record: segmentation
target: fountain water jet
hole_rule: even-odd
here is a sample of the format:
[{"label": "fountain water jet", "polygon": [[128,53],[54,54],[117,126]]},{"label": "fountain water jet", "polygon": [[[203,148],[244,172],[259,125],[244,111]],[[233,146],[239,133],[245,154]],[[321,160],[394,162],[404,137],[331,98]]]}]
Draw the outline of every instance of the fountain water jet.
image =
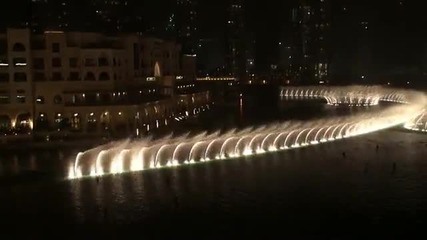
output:
[{"label": "fountain water jet", "polygon": [[[99,176],[167,167],[176,167],[189,164],[202,163],[214,159],[223,160],[287,149],[307,146],[365,134],[404,124],[406,128],[427,127],[426,114],[427,97],[423,93],[405,90],[395,90],[380,88],[370,88],[365,89],[359,87],[357,92],[352,88],[344,88],[339,91],[349,91],[343,101],[352,104],[362,104],[364,98],[371,102],[382,101],[396,102],[404,105],[397,105],[372,113],[365,113],[347,117],[335,117],[312,121],[298,122],[288,122],[273,124],[255,129],[250,128],[239,131],[233,130],[223,134],[216,132],[210,135],[205,132],[195,136],[185,135],[174,138],[172,134],[155,141],[149,138],[138,141],[127,141],[111,143],[83,152],[78,153],[69,169],[69,179]],[[313,98],[319,98],[325,96],[334,101],[334,96],[330,93],[337,90],[325,88],[319,89],[312,88],[304,90],[283,90],[281,95],[292,95]],[[366,95],[357,101],[348,96],[361,96]]]}]

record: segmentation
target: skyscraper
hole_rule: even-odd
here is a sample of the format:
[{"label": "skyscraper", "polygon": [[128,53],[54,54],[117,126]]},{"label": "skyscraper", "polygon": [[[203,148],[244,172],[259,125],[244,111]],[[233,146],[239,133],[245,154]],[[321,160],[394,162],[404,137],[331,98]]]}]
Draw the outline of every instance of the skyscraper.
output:
[{"label": "skyscraper", "polygon": [[[61,0],[46,0],[44,1],[40,0],[36,0],[31,2],[31,13],[29,22],[25,25],[32,28],[34,32],[35,31],[54,30],[65,30],[75,25],[74,21],[73,17],[77,14],[73,12],[73,6],[75,3],[79,4],[79,1]],[[80,12],[81,16],[83,16],[82,12]]]},{"label": "skyscraper", "polygon": [[182,53],[189,55],[193,55],[196,53],[198,40],[197,32],[198,28],[196,23],[197,21],[197,0],[176,0],[176,11],[173,17],[175,22],[174,26],[176,29],[176,37],[178,42],[182,44]]},{"label": "skyscraper", "polygon": [[226,33],[226,70],[230,76],[234,77],[239,80],[245,80],[247,76],[246,67],[246,43],[245,20],[243,0],[231,0],[228,9],[227,30]]},{"label": "skyscraper", "polygon": [[125,0],[121,1],[113,0],[92,0],[92,7],[94,10],[97,17],[97,23],[101,26],[108,32],[138,32],[144,30],[142,25],[143,21],[141,12],[142,5],[136,0]]},{"label": "skyscraper", "polygon": [[92,31],[96,31],[112,33],[115,32],[132,32],[143,31],[144,28],[141,10],[142,4],[136,0],[116,1],[118,0],[32,0],[29,9],[30,13],[28,19],[23,25],[30,27],[35,31],[54,30]]},{"label": "skyscraper", "polygon": [[283,35],[287,37],[280,43],[281,47],[281,63],[287,65],[286,71],[288,75],[293,75],[290,77],[303,83],[324,83],[328,80],[329,72],[329,44],[330,14],[330,4],[329,0],[300,0],[291,11],[291,25],[288,34]]},{"label": "skyscraper", "polygon": [[323,83],[327,81],[329,76],[330,52],[330,20],[330,10],[331,12],[330,0],[321,0],[316,2],[315,8],[318,10],[314,13],[315,15],[315,19],[314,38],[313,36],[314,44],[314,72],[315,79],[319,81],[319,83]]}]

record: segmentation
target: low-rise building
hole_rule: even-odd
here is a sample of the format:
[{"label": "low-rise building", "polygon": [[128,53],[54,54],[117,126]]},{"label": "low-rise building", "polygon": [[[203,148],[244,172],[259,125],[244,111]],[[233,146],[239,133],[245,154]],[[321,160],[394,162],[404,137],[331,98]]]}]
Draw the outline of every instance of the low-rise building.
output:
[{"label": "low-rise building", "polygon": [[175,43],[136,34],[130,34],[112,37],[97,33],[49,31],[39,35],[32,34],[29,29],[9,29],[4,33],[0,33],[0,131],[5,134],[30,133],[33,129],[41,132],[64,131],[89,133],[112,132],[131,132],[135,131],[137,135],[145,130],[165,124],[176,115],[209,104],[209,94],[205,92],[193,92],[183,95],[176,95],[174,89],[178,86],[195,80],[182,76],[181,63],[181,47]]}]

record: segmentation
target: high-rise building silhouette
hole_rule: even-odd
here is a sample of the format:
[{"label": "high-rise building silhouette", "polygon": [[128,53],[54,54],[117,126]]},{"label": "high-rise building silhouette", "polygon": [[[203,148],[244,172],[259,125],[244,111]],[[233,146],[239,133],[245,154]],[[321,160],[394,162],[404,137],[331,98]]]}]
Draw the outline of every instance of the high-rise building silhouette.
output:
[{"label": "high-rise building silhouette", "polygon": [[136,0],[116,1],[118,0],[35,0],[30,3],[28,8],[29,16],[22,25],[31,28],[35,31],[55,30],[92,31],[111,33],[118,32],[139,32],[144,30],[141,6]]},{"label": "high-rise building silhouette", "polygon": [[[28,18],[23,25],[30,27],[35,31],[54,30],[65,30],[71,28],[77,24],[74,18],[76,14],[73,10],[75,5],[80,3],[80,1],[60,0],[55,1],[53,0],[36,0],[30,2],[30,14]],[[83,10],[81,10],[80,17],[83,17]]]},{"label": "high-rise building silhouette", "polygon": [[197,49],[198,37],[197,33],[198,29],[197,24],[197,0],[176,0],[176,8],[175,15],[171,16],[171,20],[175,22],[174,26],[176,30],[176,36],[177,40],[182,46],[182,50],[184,54],[193,55],[195,54]]},{"label": "high-rise building silhouette", "polygon": [[328,80],[330,63],[329,57],[330,7],[330,0],[299,0],[291,10],[291,22],[290,27],[285,30],[280,43],[279,41],[281,55],[280,60],[281,66],[284,70],[289,78],[302,83],[324,83]]},{"label": "high-rise building silhouette", "polygon": [[96,22],[104,31],[109,32],[142,32],[144,29],[144,23],[142,15],[142,10],[143,6],[141,4],[138,0],[125,0],[121,1],[113,0],[91,0],[92,5],[91,8],[94,13],[96,17]]},{"label": "high-rise building silhouette", "polygon": [[247,68],[246,47],[245,16],[243,0],[231,0],[228,9],[227,29],[226,34],[226,70],[230,76],[234,77],[238,80],[245,80],[247,76]]}]

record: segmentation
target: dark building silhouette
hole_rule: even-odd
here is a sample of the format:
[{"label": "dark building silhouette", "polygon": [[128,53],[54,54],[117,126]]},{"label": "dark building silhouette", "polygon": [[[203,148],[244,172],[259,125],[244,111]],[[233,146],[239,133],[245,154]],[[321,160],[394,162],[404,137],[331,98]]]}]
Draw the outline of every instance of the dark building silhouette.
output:
[{"label": "dark building silhouette", "polygon": [[114,0],[32,0],[27,7],[28,16],[21,25],[32,29],[36,32],[41,32],[46,30],[83,31],[93,31],[110,33],[121,32],[142,32],[145,28],[142,15],[142,5],[135,0],[120,1]]},{"label": "dark building silhouette", "polygon": [[144,30],[142,11],[143,6],[136,0],[127,0],[123,1],[111,0],[91,0],[92,8],[96,17],[96,21],[105,31],[110,32],[140,32]]},{"label": "dark building silhouette", "polygon": [[[30,9],[29,16],[27,20],[26,19],[23,25],[32,28],[34,32],[49,30],[66,30],[72,27],[77,25],[76,19],[73,19],[76,14],[77,8],[76,8],[80,1],[59,0],[55,1],[53,0],[36,0],[30,2]],[[80,13],[82,18],[84,17],[83,8]]]},{"label": "dark building silhouette", "polygon": [[225,61],[224,56],[224,50],[223,45],[221,39],[215,38],[203,38],[199,40],[197,51],[197,67],[199,76],[206,76],[208,75],[214,77],[219,77],[225,75],[224,70]]},{"label": "dark building silhouette", "polygon": [[228,75],[234,77],[239,80],[243,81],[247,78],[246,65],[247,59],[246,55],[247,51],[246,44],[245,17],[243,1],[241,0],[231,0],[228,9],[228,14],[226,36],[226,71]]},{"label": "dark building silhouette", "polygon": [[174,21],[174,24],[171,22],[176,31],[176,36],[177,40],[182,46],[182,50],[184,54],[192,55],[196,54],[198,40],[198,36],[197,19],[197,1],[193,0],[176,0],[176,7],[175,14],[171,16],[170,21]]},{"label": "dark building silhouette", "polygon": [[315,83],[326,83],[329,77],[330,59],[330,4],[330,0],[299,0],[291,10],[290,19],[291,24],[285,27],[279,43],[280,54],[279,61],[279,68],[289,80],[300,83],[312,84]]}]

